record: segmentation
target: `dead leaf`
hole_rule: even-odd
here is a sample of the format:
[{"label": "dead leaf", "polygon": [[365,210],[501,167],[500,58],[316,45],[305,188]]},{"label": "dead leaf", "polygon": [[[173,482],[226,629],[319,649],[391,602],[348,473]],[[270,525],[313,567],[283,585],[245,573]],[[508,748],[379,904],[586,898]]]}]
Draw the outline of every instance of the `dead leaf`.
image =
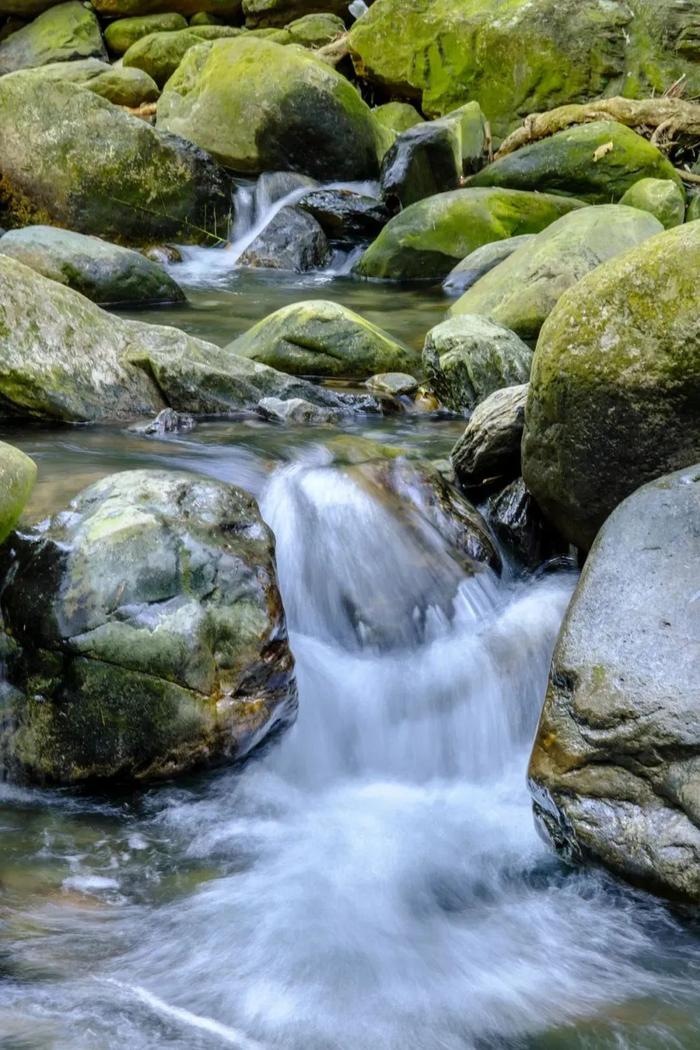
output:
[{"label": "dead leaf", "polygon": [[614,149],[614,143],[610,141],[607,143],[603,144],[596,149],[593,155],[593,160],[595,164]]}]

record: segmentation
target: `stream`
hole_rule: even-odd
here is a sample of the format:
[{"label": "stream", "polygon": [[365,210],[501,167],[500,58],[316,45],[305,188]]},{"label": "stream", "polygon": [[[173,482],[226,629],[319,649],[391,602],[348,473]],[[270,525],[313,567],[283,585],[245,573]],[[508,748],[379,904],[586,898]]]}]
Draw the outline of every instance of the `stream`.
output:
[{"label": "stream", "polygon": [[[599,871],[571,868],[553,855],[534,830],[525,774],[554,642],[576,580],[574,572],[466,576],[437,538],[426,560],[405,515],[364,486],[333,454],[338,433],[411,448],[430,459],[445,457],[464,426],[461,420],[407,413],[319,428],[283,427],[252,420],[205,421],[190,433],[145,439],[122,427],[0,427],[0,438],[16,443],[39,462],[39,479],[27,513],[36,518],[56,511],[83,487],[116,470],[145,467],[194,470],[241,485],[255,494],[276,537],[279,576],[297,668],[300,702],[298,723],[243,764],[142,791],[105,795],[0,785],[0,1042],[2,1050],[544,1050],[691,1050],[700,1046],[700,938],[694,922]],[[444,314],[446,302],[438,290],[409,290],[357,282],[335,271],[303,276],[238,271],[221,263],[222,251],[199,251],[171,270],[187,286],[189,305],[137,314],[223,344],[284,303],[313,297],[337,299],[415,346]],[[361,636],[349,611],[365,605],[384,620],[383,642]]]}]

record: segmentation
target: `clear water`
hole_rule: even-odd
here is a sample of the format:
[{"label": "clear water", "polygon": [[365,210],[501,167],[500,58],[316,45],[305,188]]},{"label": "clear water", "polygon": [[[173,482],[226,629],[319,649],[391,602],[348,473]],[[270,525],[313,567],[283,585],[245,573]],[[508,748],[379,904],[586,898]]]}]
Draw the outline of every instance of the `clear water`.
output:
[{"label": "clear water", "polygon": [[[575,581],[570,574],[498,579],[489,572],[467,579],[437,536],[428,564],[421,564],[407,512],[381,500],[332,456],[334,428],[307,430],[244,421],[206,423],[184,436],[146,440],[119,428],[3,428],[0,437],[15,441],[37,458],[41,475],[28,514],[42,517],[102,475],[133,466],[198,470],[242,485],[255,493],[277,537],[279,570],[300,684],[300,718],[295,727],[244,765],[136,794],[98,796],[0,786],[0,1049],[9,1050],[465,1050],[692,1050],[700,1045],[700,942],[693,922],[597,871],[569,869],[535,835],[524,777],[552,647]],[[234,273],[227,286],[192,292],[193,307],[156,315],[221,343],[282,302],[319,293],[348,303],[413,343],[443,314],[442,300],[321,275],[297,282]],[[458,421],[408,415],[347,426],[346,431],[444,456],[462,427]],[[382,648],[367,642],[349,617],[349,606],[374,615],[378,606],[397,631]]]}]

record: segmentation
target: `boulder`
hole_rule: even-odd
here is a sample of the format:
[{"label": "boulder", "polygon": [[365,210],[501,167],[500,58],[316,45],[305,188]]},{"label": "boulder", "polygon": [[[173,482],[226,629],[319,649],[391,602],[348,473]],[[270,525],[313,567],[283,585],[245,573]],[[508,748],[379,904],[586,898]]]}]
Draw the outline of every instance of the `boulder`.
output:
[{"label": "boulder", "polygon": [[532,351],[515,333],[483,317],[464,315],[440,323],[427,333],[423,350],[423,367],[433,389],[443,403],[457,413],[468,411],[494,391],[528,382],[532,360]]},{"label": "boulder", "polygon": [[463,489],[472,491],[499,487],[519,476],[521,465],[521,444],[524,425],[527,383],[496,390],[475,407],[464,433],[453,448],[450,457],[456,479]]},{"label": "boulder", "polygon": [[112,244],[101,239],[48,226],[31,226],[9,232],[0,238],[0,253],[15,259],[43,275],[76,290],[95,302],[112,305],[139,304],[160,304],[184,301],[184,294],[174,280],[158,265],[147,259],[138,252]]},{"label": "boulder", "polygon": [[623,93],[636,98],[660,94],[681,77],[686,77],[689,98],[700,94],[700,71],[697,60],[700,19],[696,4],[665,0],[532,0],[376,0],[350,30],[350,49],[357,73],[395,97],[418,101],[424,113],[441,116],[468,99],[479,101],[497,136],[502,136],[529,113],[545,111],[567,103]]},{"label": "boulder", "polygon": [[674,180],[666,179],[642,178],[629,188],[620,200],[620,204],[646,211],[655,216],[665,229],[669,229],[684,222],[686,207],[686,200],[684,188]]},{"label": "boulder", "polygon": [[427,197],[457,188],[460,184],[464,171],[476,168],[486,149],[487,137],[486,121],[477,103],[470,103],[442,119],[418,124],[398,136],[383,158],[380,176],[382,195],[393,210],[398,210]]},{"label": "boulder", "polygon": [[169,32],[154,32],[140,38],[131,45],[123,56],[122,60],[125,67],[133,67],[143,70],[162,88],[178,68],[186,53],[192,48],[208,39],[235,37],[241,34],[242,30],[226,26],[205,26],[188,28]]},{"label": "boulder", "polygon": [[253,241],[238,259],[238,265],[242,266],[300,272],[322,268],[328,260],[330,253],[328,242],[322,228],[312,215],[299,208],[286,206],[277,211],[265,228]]},{"label": "boulder", "polygon": [[32,19],[62,0],[0,0],[0,18],[8,16],[8,20],[16,21]]},{"label": "boulder", "polygon": [[389,130],[399,134],[423,122],[423,118],[413,105],[405,102],[394,101],[374,107],[372,111],[377,121]]},{"label": "boulder", "polygon": [[313,14],[330,14],[341,18],[347,15],[347,5],[346,0],[243,0],[243,8],[246,26],[252,29],[263,27],[282,27],[297,19]]},{"label": "boulder", "polygon": [[452,269],[443,282],[443,290],[450,294],[461,294],[473,285],[482,277],[508,258],[518,249],[524,245],[530,243],[536,235],[532,234],[524,234],[486,244],[476,249]]},{"label": "boulder", "polygon": [[165,89],[158,106],[157,127],[176,133],[196,143],[228,167],[244,174],[268,170],[296,170],[320,179],[365,179],[377,175],[379,129],[369,108],[346,78],[305,50],[243,35],[237,39],[213,41],[190,50]]},{"label": "boulder", "polygon": [[411,396],[417,392],[419,385],[418,381],[410,374],[399,372],[388,372],[375,375],[366,380],[365,385],[371,391],[389,395],[394,397]]},{"label": "boulder", "polygon": [[534,355],[523,443],[523,477],[528,487],[549,518],[569,541],[587,550],[604,520],[627,495],[645,482],[700,459],[700,340],[698,336],[700,289],[696,274],[700,263],[700,223],[690,223],[658,235],[601,266],[564,294],[544,325]]},{"label": "boulder", "polygon": [[647,212],[621,205],[601,205],[581,209],[563,216],[479,280],[454,303],[449,312],[453,315],[468,314],[485,316],[514,331],[524,340],[535,341],[544,322],[564,292],[597,266],[663,230],[661,223]]},{"label": "boulder", "polygon": [[135,108],[144,103],[156,101],[160,93],[158,86],[147,74],[139,69],[127,69],[96,58],[88,58],[79,60],[54,62],[32,70],[32,75],[49,84],[61,81],[83,87],[117,105]]},{"label": "boulder", "polygon": [[267,420],[285,423],[306,425],[315,424],[326,424],[337,421],[342,417],[343,413],[333,409],[315,405],[301,398],[296,398],[284,400],[276,397],[262,398],[257,407],[257,411]]},{"label": "boulder", "polygon": [[[0,411],[16,416],[34,417],[71,422],[89,422],[151,417],[167,406],[182,412],[216,414],[254,410],[262,398],[273,396],[284,400],[300,397],[315,404],[345,411],[376,411],[376,401],[369,396],[342,395],[279,372],[173,328],[123,320],[105,312],[73,290],[48,279],[11,258],[0,253]],[[99,368],[95,365],[99,347]]]},{"label": "boulder", "polygon": [[16,225],[35,223],[63,225],[78,231],[140,244],[172,238],[210,243],[228,228],[231,206],[231,189],[228,177],[211,158],[191,144],[161,133],[143,120],[133,117],[104,99],[71,83],[56,82],[47,90],[40,74],[20,72],[0,78],[0,213],[4,208]]},{"label": "boulder", "polygon": [[548,560],[556,558],[558,567],[562,564],[561,559],[567,554],[568,546],[545,519],[521,478],[517,478],[498,493],[489,498],[486,513],[488,522],[495,535],[521,566],[532,571]]},{"label": "boulder", "polygon": [[0,544],[4,541],[15,526],[28,500],[36,478],[37,468],[35,462],[17,448],[4,442],[0,442]]},{"label": "boulder", "polygon": [[302,197],[297,206],[312,215],[321,226],[329,239],[339,243],[348,244],[372,240],[389,220],[390,216],[384,204],[375,198],[346,189],[317,189]]},{"label": "boulder", "polygon": [[525,146],[496,160],[472,178],[470,186],[498,186],[524,190],[535,190],[572,195],[592,203],[617,202],[629,188],[641,178],[669,179],[680,185],[680,180],[671,163],[651,142],[624,125],[614,121],[595,121],[562,130],[549,137]]},{"label": "boulder", "polygon": [[319,12],[305,15],[291,22],[285,27],[291,38],[290,42],[309,48],[318,48],[328,44],[345,32],[345,26],[342,20],[338,15],[326,12]]},{"label": "boulder", "polygon": [[241,356],[267,365],[293,375],[312,375],[322,377],[349,377],[363,379],[381,371],[409,371],[419,364],[419,354],[394,339],[391,335],[345,307],[332,301],[312,300],[291,304],[268,315],[229,345],[228,349]]},{"label": "boulder", "polygon": [[[101,15],[111,18],[132,17],[175,12],[187,16],[201,12],[207,12],[219,16],[227,22],[236,22],[241,12],[241,0],[95,0],[93,6]],[[0,0],[0,2],[8,2],[8,0]]]},{"label": "boulder", "polygon": [[142,38],[153,33],[175,31],[187,28],[187,21],[183,15],[172,11],[159,14],[144,15],[117,19],[109,24],[104,31],[104,39],[109,52],[114,55],[121,56],[135,43]]},{"label": "boulder", "polygon": [[529,777],[538,825],[568,860],[594,860],[621,877],[666,896],[697,904],[700,898],[700,682],[697,566],[700,562],[700,468],[698,464],[646,484],[624,500],[605,523],[589,555],[555,648],[545,703],[530,764]]},{"label": "boulder", "polygon": [[686,220],[689,223],[700,219],[700,192],[691,198],[687,209]]},{"label": "boulder", "polygon": [[355,271],[359,276],[397,280],[442,280],[456,264],[477,248],[485,244],[524,233],[539,232],[560,216],[582,206],[577,200],[553,195],[501,189],[462,189],[436,195],[413,204],[392,219],[355,265]]},{"label": "boulder", "polygon": [[138,470],[112,475],[82,492],[65,512],[15,538],[2,552],[4,586],[0,598],[4,626],[12,641],[5,668],[11,696],[3,711],[0,739],[4,762],[16,774],[37,782],[74,784],[92,780],[146,780],[177,775],[202,766],[242,757],[274,728],[292,721],[296,711],[296,690],[274,560],[274,540],[250,494],[222,482],[187,473]]},{"label": "boulder", "polygon": [[94,13],[77,0],[71,0],[49,9],[25,26],[0,43],[0,75],[31,67],[38,67],[51,63],[95,56],[105,58],[106,56],[99,25]]}]

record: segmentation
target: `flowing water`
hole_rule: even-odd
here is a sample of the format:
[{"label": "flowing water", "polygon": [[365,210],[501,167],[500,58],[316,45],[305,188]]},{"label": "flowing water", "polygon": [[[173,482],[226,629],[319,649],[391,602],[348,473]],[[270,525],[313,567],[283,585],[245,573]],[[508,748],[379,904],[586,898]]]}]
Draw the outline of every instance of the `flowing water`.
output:
[{"label": "flowing water", "polygon": [[[576,579],[571,572],[466,576],[438,535],[431,537],[429,558],[422,557],[407,511],[382,501],[333,455],[336,428],[286,428],[243,420],[204,423],[188,435],[148,440],[121,428],[5,429],[0,434],[35,455],[41,470],[29,514],[46,515],[99,476],[130,467],[199,470],[254,491],[276,536],[279,573],[299,679],[300,712],[297,724],[243,765],[145,791],[101,796],[0,785],[0,1044],[2,1050],[541,1050],[655,1050],[700,1047],[700,941],[691,921],[595,870],[570,869],[550,853],[534,831],[524,776],[554,640]],[[397,334],[416,343],[445,310],[441,299],[319,275],[293,281],[234,272],[204,288],[204,256],[191,307],[152,316],[222,342],[282,302],[319,293],[355,306]],[[403,445],[430,458],[444,457],[461,429],[459,421],[406,414],[388,421],[347,424],[347,434]],[[357,626],[378,616],[388,628],[380,637]]]}]

